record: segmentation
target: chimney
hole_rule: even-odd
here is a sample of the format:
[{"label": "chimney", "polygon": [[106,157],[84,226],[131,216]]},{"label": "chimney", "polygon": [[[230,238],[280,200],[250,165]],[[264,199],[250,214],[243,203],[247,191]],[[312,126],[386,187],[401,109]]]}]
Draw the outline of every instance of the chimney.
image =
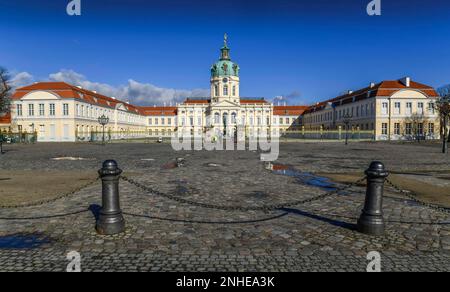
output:
[{"label": "chimney", "polygon": [[370,88],[374,88],[375,87],[375,83],[373,82],[370,83]]},{"label": "chimney", "polygon": [[80,86],[77,86],[77,88],[82,89],[84,89]]},{"label": "chimney", "polygon": [[349,95],[353,93],[353,91],[352,90],[348,90],[348,93]]},{"label": "chimney", "polygon": [[116,100],[116,97],[112,97],[113,100]]},{"label": "chimney", "polygon": [[97,94],[97,91],[93,91],[93,93]]},{"label": "chimney", "polygon": [[405,77],[400,80],[406,87],[410,87],[411,85],[411,78],[409,77]]}]

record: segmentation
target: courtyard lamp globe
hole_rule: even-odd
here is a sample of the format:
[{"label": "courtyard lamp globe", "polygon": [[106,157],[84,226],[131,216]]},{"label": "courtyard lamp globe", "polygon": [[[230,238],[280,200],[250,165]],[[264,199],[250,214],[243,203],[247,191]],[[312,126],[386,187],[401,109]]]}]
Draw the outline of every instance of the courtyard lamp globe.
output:
[{"label": "courtyard lamp globe", "polygon": [[102,145],[105,145],[105,127],[109,122],[109,118],[107,116],[103,115],[98,118],[98,120],[99,124],[103,127],[102,136]]}]

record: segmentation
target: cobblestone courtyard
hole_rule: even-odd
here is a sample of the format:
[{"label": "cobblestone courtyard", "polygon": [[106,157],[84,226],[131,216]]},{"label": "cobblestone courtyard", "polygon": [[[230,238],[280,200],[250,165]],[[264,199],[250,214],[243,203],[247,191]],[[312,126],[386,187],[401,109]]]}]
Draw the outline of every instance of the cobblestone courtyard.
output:
[{"label": "cobblestone courtyard", "polygon": [[[16,208],[0,208],[0,271],[65,271],[69,260],[65,257],[70,250],[81,253],[81,267],[84,271],[365,271],[368,263],[366,256],[371,250],[382,253],[382,271],[450,271],[450,214],[423,207],[390,189],[386,189],[384,207],[387,229],[384,237],[371,237],[354,231],[364,200],[365,185],[353,186],[325,199],[293,207],[267,211],[216,210],[181,203],[148,193],[122,180],[120,184],[121,202],[127,224],[127,232],[115,237],[97,236],[94,229],[95,220],[101,200],[101,186],[99,181],[60,199],[36,206]],[[445,189],[450,185],[450,158],[442,155],[438,144],[397,144],[360,142],[345,147],[342,143],[285,143],[281,145],[278,171],[269,171],[257,152],[246,151],[192,152],[176,152],[167,144],[113,144],[105,146],[85,144],[60,144],[6,145],[6,155],[0,156],[0,185],[9,179],[8,173],[24,171],[37,174],[81,172],[92,173],[93,179],[103,160],[116,159],[127,177],[166,194],[171,194],[187,200],[223,206],[262,206],[304,199],[323,194],[334,188],[340,189],[347,185],[311,175],[321,173],[360,173],[359,178],[364,176],[363,172],[374,159],[384,162],[388,170],[412,177],[419,183],[427,183]],[[286,165],[310,179],[301,179],[283,171]],[[185,158],[183,167],[172,167],[177,158]],[[83,160],[64,160],[64,156]],[[58,217],[69,212],[77,214]]]}]

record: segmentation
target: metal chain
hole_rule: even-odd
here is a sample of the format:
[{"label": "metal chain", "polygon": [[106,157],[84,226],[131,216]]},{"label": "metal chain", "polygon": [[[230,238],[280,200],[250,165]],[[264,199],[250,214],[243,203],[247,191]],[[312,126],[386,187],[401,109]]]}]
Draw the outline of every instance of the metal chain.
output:
[{"label": "metal chain", "polygon": [[407,198],[420,205],[436,211],[448,214],[450,214],[450,208],[422,201],[417,198],[417,195],[412,192],[408,191],[406,191],[396,185],[391,181],[388,179],[386,179],[386,182],[393,188],[398,192],[401,193],[407,197]]},{"label": "metal chain", "polygon": [[206,203],[197,202],[180,198],[176,196],[168,194],[163,193],[151,188],[141,184],[136,181],[125,176],[121,176],[121,179],[151,194],[162,197],[181,203],[199,207],[209,209],[229,211],[240,211],[244,212],[249,211],[271,211],[305,204],[325,199],[338,193],[345,190],[357,185],[367,179],[364,177],[353,183],[349,184],[346,186],[318,196],[306,199],[295,201],[257,207],[228,206],[210,204]]},{"label": "metal chain", "polygon": [[68,193],[63,194],[54,198],[40,201],[32,203],[16,205],[0,205],[0,209],[16,209],[30,207],[34,207],[41,206],[45,204],[47,204],[66,198],[73,195],[86,188],[90,186],[95,184],[98,180],[99,181],[100,177],[97,177],[95,180],[88,183]]},{"label": "metal chain", "polygon": [[83,209],[75,212],[72,212],[63,214],[49,215],[42,216],[22,217],[0,217],[0,220],[9,221],[34,220],[49,219],[66,217],[80,214],[92,211],[88,208],[87,209]]}]

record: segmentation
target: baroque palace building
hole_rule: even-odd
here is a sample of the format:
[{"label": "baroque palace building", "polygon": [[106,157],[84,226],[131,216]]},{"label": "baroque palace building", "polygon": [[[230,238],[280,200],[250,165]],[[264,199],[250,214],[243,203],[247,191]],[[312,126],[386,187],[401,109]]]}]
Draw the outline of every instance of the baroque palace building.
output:
[{"label": "baroque palace building", "polygon": [[440,120],[435,105],[438,94],[432,87],[413,81],[408,77],[399,80],[383,81],[377,84],[371,83],[368,87],[347,93],[311,106],[278,106],[262,98],[248,98],[240,96],[240,66],[232,61],[226,35],[220,53],[220,58],[210,68],[210,97],[190,98],[175,106],[138,106],[73,85],[61,82],[43,82],[16,89],[12,97],[11,113],[0,115],[0,131],[8,131],[26,133],[37,133],[38,141],[47,142],[101,141],[103,128],[98,122],[98,118],[104,115],[109,118],[109,124],[105,126],[106,139],[113,139],[182,136],[201,136],[209,130],[217,136],[233,136],[238,128],[247,136],[258,135],[267,135],[276,136],[289,133],[297,134],[314,131],[319,133],[345,130],[346,118],[351,131],[366,131],[376,140],[389,140],[408,139],[419,136],[429,139],[438,139],[440,135]]},{"label": "baroque palace building", "polygon": [[411,78],[407,77],[399,80],[383,81],[377,84],[371,83],[368,87],[355,91],[349,91],[345,94],[329,100],[315,104],[307,109],[302,116],[302,124],[304,129],[321,131],[328,130],[345,129],[346,117],[350,130],[355,131],[373,131],[375,140],[402,140],[420,136],[427,139],[440,139],[440,118],[435,106],[436,100],[440,97],[434,88],[411,80]]},{"label": "baroque palace building", "polygon": [[279,135],[287,130],[300,130],[300,115],[309,107],[303,106],[276,106],[263,98],[245,98],[240,96],[240,66],[231,60],[226,34],[221,50],[220,59],[211,66],[210,84],[211,92],[209,97],[191,98],[175,106],[161,106],[145,107],[133,105],[105,95],[63,82],[41,82],[17,89],[13,95],[10,115],[2,117],[3,127],[14,132],[36,133],[40,142],[58,142],[91,141],[100,139],[103,128],[98,122],[98,118],[104,115],[109,118],[109,123],[106,127],[107,139],[120,139],[132,137],[140,138],[151,137],[169,137],[175,135],[201,135],[210,129],[217,135],[233,135],[239,127],[245,131],[246,135]]}]

